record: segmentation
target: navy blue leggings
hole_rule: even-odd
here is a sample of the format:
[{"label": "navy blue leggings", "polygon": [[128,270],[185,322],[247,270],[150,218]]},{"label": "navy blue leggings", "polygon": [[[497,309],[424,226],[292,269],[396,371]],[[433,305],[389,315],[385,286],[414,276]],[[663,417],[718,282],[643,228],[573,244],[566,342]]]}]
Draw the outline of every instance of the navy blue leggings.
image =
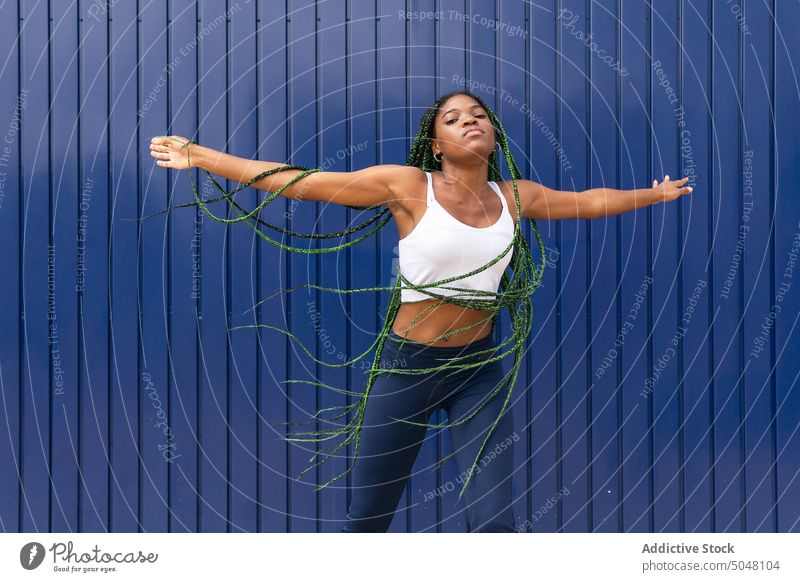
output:
[{"label": "navy blue leggings", "polygon": [[[393,420],[398,418],[427,423],[436,409],[446,410],[448,424],[468,415],[487,399],[504,374],[500,359],[475,367],[456,371],[450,370],[413,374],[381,373],[376,377],[366,403],[358,454],[352,469],[351,502],[342,532],[386,532],[389,527],[426,433],[427,428]],[[510,402],[483,450],[481,457],[462,498],[466,501],[467,529],[472,532],[515,532],[512,499],[513,443],[515,439]],[[401,336],[390,332],[384,345],[380,363],[381,368],[416,369],[438,367],[454,356],[471,356],[459,362],[477,362],[498,353],[474,354],[474,352],[497,346],[492,333],[465,346],[430,346],[409,340],[400,348]],[[506,383],[470,421],[449,428],[459,474],[463,477],[455,486],[454,495],[458,493],[492,422],[497,418],[508,390]]]}]

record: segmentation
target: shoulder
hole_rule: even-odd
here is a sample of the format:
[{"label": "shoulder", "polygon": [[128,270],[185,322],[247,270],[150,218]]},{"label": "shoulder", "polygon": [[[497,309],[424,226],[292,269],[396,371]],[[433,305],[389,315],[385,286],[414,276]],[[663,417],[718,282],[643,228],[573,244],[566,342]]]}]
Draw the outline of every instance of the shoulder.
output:
[{"label": "shoulder", "polygon": [[[517,189],[521,197],[528,195],[531,195],[534,189],[542,186],[535,182],[523,179],[517,179],[516,181]],[[504,180],[496,182],[502,192],[508,196],[513,200],[514,196],[514,180]]]},{"label": "shoulder", "polygon": [[[536,196],[536,191],[537,183],[523,179],[517,179],[516,184],[519,194],[521,215],[525,218],[525,210],[529,207]],[[514,180],[495,181],[506,200],[509,208],[516,221],[516,206],[514,186]]]},{"label": "shoulder", "polygon": [[[517,190],[519,193],[521,213],[523,217],[530,217],[529,211],[554,191],[547,187],[534,181],[523,179],[516,179]],[[514,180],[504,180],[496,182],[505,196],[511,208],[515,206]]]},{"label": "shoulder", "polygon": [[427,180],[425,174],[419,167],[397,164],[382,164],[373,168],[378,168],[387,175],[396,186],[398,191],[402,191],[405,184],[415,181],[419,182]]}]

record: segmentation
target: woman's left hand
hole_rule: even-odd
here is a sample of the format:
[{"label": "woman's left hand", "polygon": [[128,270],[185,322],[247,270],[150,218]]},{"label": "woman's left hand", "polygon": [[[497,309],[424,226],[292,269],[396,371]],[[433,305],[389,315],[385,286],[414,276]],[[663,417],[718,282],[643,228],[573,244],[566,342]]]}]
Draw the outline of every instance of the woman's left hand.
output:
[{"label": "woman's left hand", "polygon": [[654,180],[653,185],[653,189],[658,195],[658,202],[665,202],[674,200],[680,196],[691,193],[693,189],[691,186],[681,187],[690,179],[687,177],[674,181],[670,181],[668,175],[666,175],[663,181],[659,184],[657,180]]}]

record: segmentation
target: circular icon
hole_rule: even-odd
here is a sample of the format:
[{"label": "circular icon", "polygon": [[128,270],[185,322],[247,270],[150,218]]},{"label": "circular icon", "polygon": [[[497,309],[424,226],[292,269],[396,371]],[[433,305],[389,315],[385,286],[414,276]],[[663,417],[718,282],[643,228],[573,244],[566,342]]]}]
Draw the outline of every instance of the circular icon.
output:
[{"label": "circular icon", "polygon": [[43,561],[45,557],[45,549],[43,545],[37,542],[30,542],[23,546],[20,552],[20,562],[23,568],[27,570],[32,570],[38,567]]}]

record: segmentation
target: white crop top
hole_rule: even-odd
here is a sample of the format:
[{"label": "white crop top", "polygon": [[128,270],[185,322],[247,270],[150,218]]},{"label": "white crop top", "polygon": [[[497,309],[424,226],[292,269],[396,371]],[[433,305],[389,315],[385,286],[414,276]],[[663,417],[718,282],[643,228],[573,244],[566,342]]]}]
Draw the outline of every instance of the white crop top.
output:
[{"label": "white crop top", "polygon": [[[498,221],[487,227],[473,227],[458,220],[439,204],[434,196],[431,173],[426,172],[428,182],[426,211],[411,233],[399,240],[399,269],[404,278],[414,285],[422,285],[464,274],[479,268],[502,254],[512,242],[515,226],[504,196],[495,182],[489,181],[490,185],[501,199],[502,211]],[[443,284],[444,287],[457,287],[497,293],[502,275],[511,261],[513,248],[509,250],[499,261],[481,272]],[[444,295],[473,300],[491,300],[497,298],[491,295],[481,296],[455,290],[429,287],[424,290],[437,295]],[[401,303],[431,299],[436,297],[407,287],[407,283],[401,282]]]}]

